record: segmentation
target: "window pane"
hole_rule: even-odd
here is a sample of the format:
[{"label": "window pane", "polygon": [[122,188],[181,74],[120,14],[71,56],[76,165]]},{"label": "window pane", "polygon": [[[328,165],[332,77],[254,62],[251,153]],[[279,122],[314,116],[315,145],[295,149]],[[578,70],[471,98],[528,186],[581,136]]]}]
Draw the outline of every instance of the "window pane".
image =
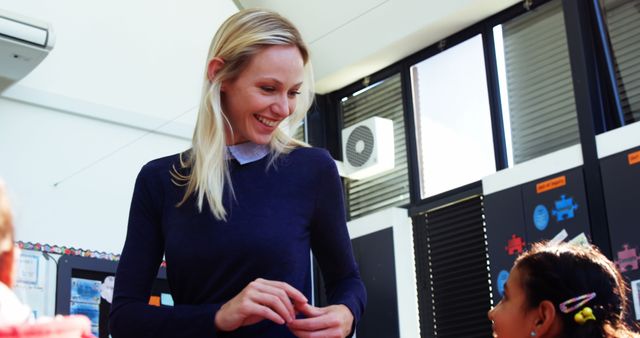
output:
[{"label": "window pane", "polygon": [[483,50],[482,37],[478,35],[411,67],[414,109],[415,113],[422,199],[480,180],[484,176],[495,172],[495,162]]},{"label": "window pane", "polygon": [[636,0],[604,0],[605,6],[606,20],[613,52],[615,56],[615,65],[622,109],[626,123],[640,121],[640,1]]},{"label": "window pane", "polygon": [[306,117],[295,130],[293,135],[293,138],[301,141],[307,141],[306,136]]},{"label": "window pane", "polygon": [[574,95],[564,20],[561,1],[554,0],[527,13],[496,27],[494,33],[500,78],[501,95],[503,100],[508,97],[508,103],[502,105],[506,130],[510,131],[512,156],[509,160],[510,166],[579,143],[579,137]]}]

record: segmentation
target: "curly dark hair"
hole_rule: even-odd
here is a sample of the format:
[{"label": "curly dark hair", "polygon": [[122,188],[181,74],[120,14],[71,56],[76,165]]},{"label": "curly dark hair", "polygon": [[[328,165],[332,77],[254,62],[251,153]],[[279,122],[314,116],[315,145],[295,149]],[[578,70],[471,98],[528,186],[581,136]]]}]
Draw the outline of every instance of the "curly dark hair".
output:
[{"label": "curly dark hair", "polygon": [[[627,299],[628,287],[624,279],[613,263],[594,246],[574,245],[565,243],[553,244],[547,242],[533,243],[529,250],[518,257],[514,265],[523,275],[522,287],[525,291],[529,308],[535,308],[544,300],[550,301],[556,306],[558,315],[562,318],[563,337],[572,338],[600,337],[604,338],[623,337],[640,337],[637,333],[632,332],[626,324],[625,319],[628,303]],[[585,305],[593,309],[596,320],[590,320],[581,325],[574,320],[574,315],[578,310],[565,314],[558,307],[562,302],[575,297],[587,294],[596,292],[596,297]]]}]

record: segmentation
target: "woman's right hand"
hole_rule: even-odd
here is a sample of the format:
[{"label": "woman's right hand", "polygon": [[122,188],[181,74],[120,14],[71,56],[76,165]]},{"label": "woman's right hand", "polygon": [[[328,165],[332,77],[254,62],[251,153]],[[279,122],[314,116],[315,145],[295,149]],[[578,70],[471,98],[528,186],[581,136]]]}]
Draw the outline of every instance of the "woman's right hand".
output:
[{"label": "woman's right hand", "polygon": [[284,282],[267,280],[259,278],[249,284],[237,295],[222,306],[215,315],[215,325],[218,330],[225,331],[233,331],[240,327],[254,324],[266,319],[270,320],[278,324],[285,324],[295,319],[295,312],[294,303],[307,303],[307,299],[301,292]]}]

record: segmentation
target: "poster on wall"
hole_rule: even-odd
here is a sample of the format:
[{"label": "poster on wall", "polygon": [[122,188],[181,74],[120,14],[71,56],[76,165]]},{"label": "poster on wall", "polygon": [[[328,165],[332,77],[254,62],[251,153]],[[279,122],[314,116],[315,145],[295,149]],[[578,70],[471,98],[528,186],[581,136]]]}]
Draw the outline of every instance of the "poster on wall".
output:
[{"label": "poster on wall", "polygon": [[16,275],[16,281],[13,289],[20,300],[31,308],[35,318],[53,316],[55,311],[55,290],[56,286],[55,279],[57,269],[56,264],[53,259],[48,259],[44,257],[41,251],[21,250]]},{"label": "poster on wall", "polygon": [[490,272],[491,276],[493,303],[497,304],[504,295],[504,285],[509,276],[509,272],[515,259],[525,250],[527,243],[525,236],[525,227],[521,189],[522,187],[518,186],[485,195],[483,202],[487,231],[487,236],[490,265]]},{"label": "poster on wall", "polygon": [[638,217],[638,202],[640,198],[640,146],[605,157],[600,160],[604,195],[610,234],[613,259],[618,269],[632,287],[632,316],[636,320],[640,320],[640,297],[639,292],[640,284],[640,221]]},{"label": "poster on wall", "polygon": [[582,171],[582,167],[569,170],[534,181],[523,185],[522,189],[526,227],[526,237],[530,243],[538,241],[555,239],[580,243],[588,243],[590,236],[589,219]]}]

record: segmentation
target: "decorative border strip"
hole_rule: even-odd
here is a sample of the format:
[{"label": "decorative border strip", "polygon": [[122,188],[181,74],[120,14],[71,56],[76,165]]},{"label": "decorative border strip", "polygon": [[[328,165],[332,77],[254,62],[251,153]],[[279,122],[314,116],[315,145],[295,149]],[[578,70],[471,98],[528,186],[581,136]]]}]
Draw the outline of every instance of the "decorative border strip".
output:
[{"label": "decorative border strip", "polygon": [[52,245],[46,244],[16,241],[16,245],[22,249],[38,251],[49,253],[61,254],[67,255],[88,257],[113,261],[119,261],[120,255],[118,254],[109,253],[94,251],[90,250],[78,249],[71,247],[70,248],[63,246]]}]

